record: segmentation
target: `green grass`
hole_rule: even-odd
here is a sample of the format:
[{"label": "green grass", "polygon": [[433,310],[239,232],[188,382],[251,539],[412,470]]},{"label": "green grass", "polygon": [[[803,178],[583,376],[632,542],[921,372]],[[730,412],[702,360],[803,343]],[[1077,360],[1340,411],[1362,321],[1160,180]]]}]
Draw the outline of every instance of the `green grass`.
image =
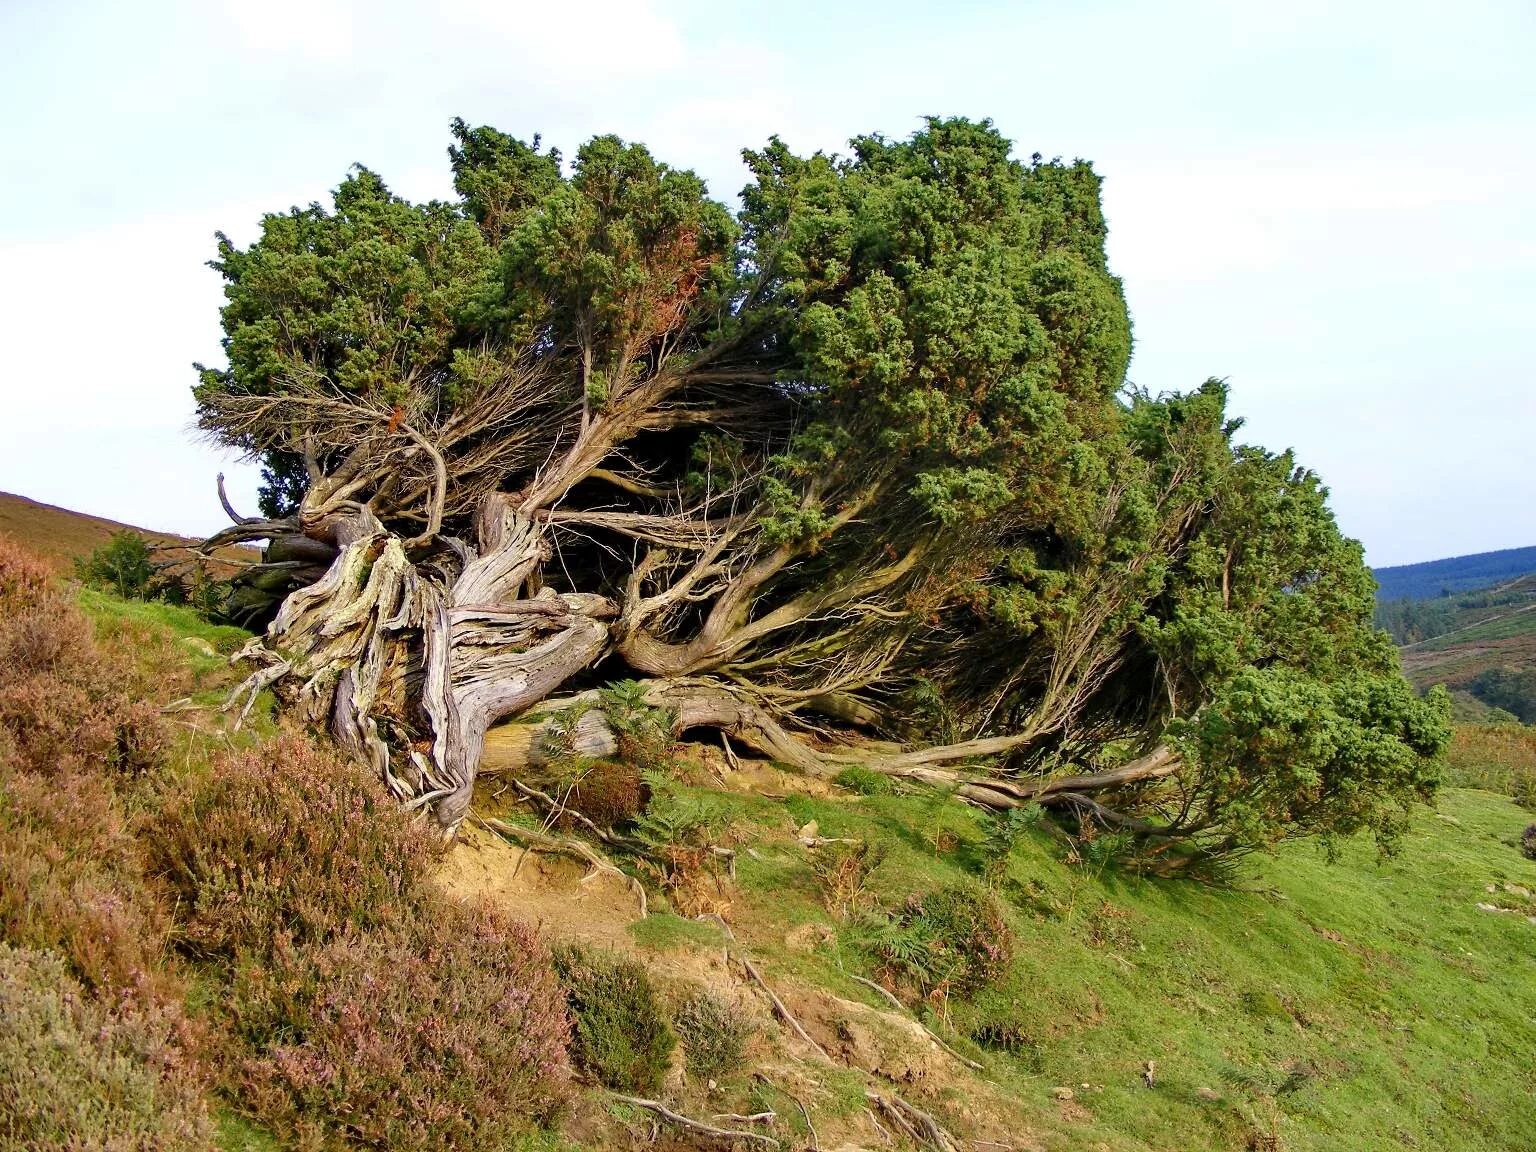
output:
[{"label": "green grass", "polygon": [[679,948],[720,947],[725,941],[724,931],[714,922],[690,920],[670,912],[654,912],[645,918],[629,923],[628,930],[638,945],[653,952]]},{"label": "green grass", "polygon": [[[1053,1149],[1241,1149],[1254,1121],[1266,1121],[1272,1101],[1251,1084],[1298,1068],[1307,1075],[1303,1088],[1274,1102],[1289,1149],[1527,1149],[1536,1146],[1536,1111],[1529,1108],[1536,1064],[1536,927],[1522,914],[1484,912],[1478,902],[1526,905],[1518,896],[1488,895],[1489,884],[1536,888],[1536,863],[1522,858],[1515,843],[1530,814],[1491,794],[1452,789],[1416,820],[1396,859],[1381,861],[1370,843],[1349,843],[1331,865],[1316,844],[1296,844],[1245,865],[1242,882],[1231,889],[1149,879],[1065,863],[1065,843],[1045,831],[1031,832],[1014,851],[999,889],[1020,942],[1005,980],[966,1003],[941,1004],[930,1022],[988,1065],[985,1075],[1039,1109],[1041,1133]],[[870,887],[886,906],[944,883],[979,883],[985,857],[980,818],[964,809],[911,797],[879,796],[850,801],[793,797],[783,803],[793,821],[817,818],[823,835],[873,837],[889,847]],[[783,840],[739,860],[745,904],[736,913],[775,970],[875,1004],[839,971],[866,971],[858,923],[837,925],[837,941],[808,954],[781,947],[785,931],[799,923],[830,920],[802,852]],[[986,1025],[1006,1025],[1010,1050],[985,1050],[964,1039]],[[1067,1118],[1053,1105],[1053,1087],[1071,1085],[1085,1114]],[[1156,1087],[1148,1089],[1140,1075],[1145,1060],[1157,1062]]]},{"label": "green grass", "polygon": [[87,616],[95,620],[108,617],[151,626],[164,630],[177,639],[201,641],[217,653],[227,655],[238,649],[252,634],[235,626],[213,624],[202,618],[191,608],[150,600],[126,600],[112,594],[82,587],[78,594],[78,603]]},{"label": "green grass", "polygon": [[222,1111],[215,1116],[215,1143],[220,1152],[281,1152],[283,1146],[271,1133],[245,1118],[231,1111]]}]

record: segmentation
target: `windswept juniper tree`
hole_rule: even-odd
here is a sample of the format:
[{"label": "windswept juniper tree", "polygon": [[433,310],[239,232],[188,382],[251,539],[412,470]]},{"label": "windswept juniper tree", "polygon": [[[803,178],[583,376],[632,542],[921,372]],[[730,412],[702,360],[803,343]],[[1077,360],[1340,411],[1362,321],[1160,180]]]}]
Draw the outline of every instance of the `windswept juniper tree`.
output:
[{"label": "windswept juniper tree", "polygon": [[[264,519],[244,518],[214,541],[268,539],[267,565],[242,592],[246,612],[270,595],[277,614],[251,648],[251,693],[269,685],[450,832],[466,814],[488,727],[513,717],[600,752],[613,737],[592,689],[627,679],[678,733],[712,731],[812,773],[858,764],[954,789],[962,799],[997,809],[1034,801],[1131,832],[1148,845],[1230,853],[1302,832],[1390,831],[1393,813],[1433,786],[1432,761],[1448,736],[1443,706],[1413,696],[1372,616],[1373,585],[1357,544],[1340,536],[1317,478],[1285,455],[1236,444],[1221,384],[1157,398],[1125,388],[1131,328],[1119,281],[1106,268],[1098,178],[1087,164],[1019,160],[989,123],[933,119],[908,141],[858,137],[847,156],[797,156],[777,140],[745,156],[753,175],[735,217],[698,180],[611,136],[586,143],[572,162],[489,128],[453,124],[455,203],[410,204],[360,168],[322,205],[265,217],[260,240],[243,250],[219,238],[228,369],[202,369],[196,396],[204,429],[265,461]],[[558,727],[572,701],[584,701],[578,726]]]}]

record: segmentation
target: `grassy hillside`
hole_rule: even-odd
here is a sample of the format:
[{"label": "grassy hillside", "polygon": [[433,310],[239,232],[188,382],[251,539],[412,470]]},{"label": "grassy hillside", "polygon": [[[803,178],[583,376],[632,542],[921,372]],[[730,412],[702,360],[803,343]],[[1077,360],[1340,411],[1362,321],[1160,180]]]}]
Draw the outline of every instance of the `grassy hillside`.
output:
[{"label": "grassy hillside", "polygon": [[[1053,1148],[1521,1149],[1536,1146],[1536,1114],[1527,1107],[1536,1075],[1536,864],[1521,858],[1515,841],[1530,816],[1493,794],[1453,790],[1417,818],[1398,858],[1384,862],[1363,842],[1344,846],[1335,864],[1313,843],[1250,862],[1236,886],[1223,888],[1140,879],[1093,861],[1080,861],[1045,831],[1017,846],[996,889],[1019,943],[1003,981],[968,1001],[939,1002],[928,1019],[1024,1108],[1041,1147]],[[914,797],[834,795],[736,802],[757,854],[741,861],[730,921],[782,981],[877,1004],[847,973],[878,974],[869,925],[828,915],[807,854],[782,830],[815,819],[823,836],[863,838],[886,846],[886,858],[868,879],[869,901],[891,906],[944,885],[979,885],[986,828],[972,812]],[[1142,1076],[1148,1060],[1156,1063],[1152,1088]],[[1294,1073],[1295,1091],[1275,1092]],[[959,1088],[947,1103],[961,1110]]]},{"label": "grassy hillside", "polygon": [[1388,630],[1400,645],[1404,670],[1412,683],[1421,690],[1440,683],[1450,689],[1461,719],[1476,720],[1486,717],[1492,704],[1530,719],[1536,718],[1536,575],[1525,575],[1484,590],[1420,601],[1405,599],[1377,603],[1376,623]]},{"label": "grassy hillside", "polygon": [[[131,530],[156,543],[172,545],[191,545],[199,542],[188,538],[141,528],[35,501],[19,495],[0,492],[0,534],[8,535],[61,571],[71,572],[75,558],[85,557],[119,531]],[[252,549],[221,549],[219,555],[239,560],[251,559]]]},{"label": "grassy hillside", "polygon": [[1407,565],[1393,566],[1372,570],[1379,584],[1378,598],[1383,601],[1402,599],[1427,599],[1492,586],[1536,571],[1536,546],[1447,558]]},{"label": "grassy hillside", "polygon": [[[983,815],[930,793],[897,793],[856,778],[845,788],[697,747],[683,750],[648,817],[657,828],[706,819],[735,859],[675,857],[661,870],[593,843],[649,889],[645,917],[624,881],[551,855],[529,855],[476,826],[440,865],[445,892],[487,901],[541,925],[547,939],[584,941],[643,963],[677,1029],[688,989],[709,988],[751,1032],[745,1060],[709,1080],[686,1074],[679,1054],[657,1095],[680,1112],[705,1118],[774,1113],[756,1129],[787,1149],[917,1147],[872,1100],[901,1096],[951,1129],[962,1148],[1134,1152],[1152,1149],[1530,1149],[1536,1140],[1536,866],[1517,845],[1531,814],[1493,793],[1453,787],[1415,817],[1396,858],[1381,860],[1367,842],[1341,844],[1334,862],[1314,843],[1247,860],[1227,885],[1146,879],[1119,870],[1111,841],[1074,845],[1044,822],[1026,822],[1006,847]],[[290,1098],[256,1090],[274,1066],[245,1062],[213,1076],[202,1090],[219,1148],[257,1152],[297,1146],[298,1131],[386,1106],[366,1068],[332,1078],[298,1116]],[[101,636],[129,638],[146,663],[143,682],[202,706],[218,698],[229,676],[217,654],[239,641],[235,630],[210,630],[189,612],[89,595],[82,603]],[[992,979],[970,993],[938,987],[925,997],[907,977],[894,926],[941,891],[969,892],[996,910]],[[216,711],[173,711],[176,738],[157,769],[123,796],[140,827],[163,797],[194,795],[232,736]],[[494,1146],[557,1149],[653,1147],[653,1117],[588,1084],[548,1130]],[[227,1015],[228,988],[262,991],[260,974],[193,950],[177,962],[187,1013],[232,1053],[267,1026],[246,1007]],[[502,779],[484,782],[476,812],[526,830],[543,826]],[[358,941],[356,952],[328,951],[327,995],[339,997],[378,978],[345,965],[381,962]],[[1503,785],[1471,764],[1511,757],[1497,733],[1465,748],[1457,779]],[[746,958],[827,1057],[792,1035],[741,962]],[[285,998],[282,1044],[301,1044],[301,989],[270,987]],[[474,998],[473,971],[439,942],[431,946],[456,967],[452,996]],[[276,745],[267,780],[295,770],[292,741]],[[265,720],[234,739],[260,757],[272,730]],[[837,867],[845,839],[865,846],[867,871]],[[903,996],[900,1011],[855,977],[879,981]],[[301,1045],[280,1058],[301,1071],[320,1058]],[[377,1061],[386,1037],[359,1039],[358,1060]],[[38,907],[0,928],[38,933]],[[955,1051],[945,1054],[912,1021],[917,1016]],[[710,1146],[668,1129],[667,1147]],[[399,1027],[422,1027],[398,997]],[[38,868],[78,867],[54,852]],[[167,909],[176,924],[195,910]],[[475,1017],[460,1005],[446,1019]]]}]

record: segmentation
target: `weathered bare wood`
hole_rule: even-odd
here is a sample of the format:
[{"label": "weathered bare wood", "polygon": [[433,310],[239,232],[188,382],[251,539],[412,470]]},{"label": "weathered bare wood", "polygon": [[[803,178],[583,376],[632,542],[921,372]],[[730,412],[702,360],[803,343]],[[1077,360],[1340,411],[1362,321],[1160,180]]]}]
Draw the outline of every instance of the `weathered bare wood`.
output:
[{"label": "weathered bare wood", "polygon": [[779,1141],[765,1134],[735,1129],[723,1129],[678,1113],[657,1101],[615,1093],[612,1098],[626,1104],[651,1111],[672,1124],[714,1139],[753,1143],[772,1148],[782,1147]]},{"label": "weathered bare wood", "polygon": [[894,1093],[888,1096],[872,1091],[866,1091],[866,1099],[881,1111],[915,1142],[942,1152],[959,1152],[954,1137],[929,1114],[913,1105]]}]

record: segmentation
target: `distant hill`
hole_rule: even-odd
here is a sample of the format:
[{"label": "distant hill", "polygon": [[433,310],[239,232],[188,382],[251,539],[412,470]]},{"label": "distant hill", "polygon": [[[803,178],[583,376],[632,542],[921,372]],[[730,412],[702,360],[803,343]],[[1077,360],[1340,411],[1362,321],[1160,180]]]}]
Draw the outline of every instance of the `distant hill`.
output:
[{"label": "distant hill", "polygon": [[1375,569],[1373,573],[1379,584],[1378,600],[1383,602],[1404,599],[1427,599],[1494,586],[1536,571],[1536,546],[1531,546]]},{"label": "distant hill", "polygon": [[1487,718],[1489,708],[1498,708],[1528,723],[1536,723],[1536,574],[1526,574],[1492,586],[1428,599],[1377,600],[1376,620],[1399,643],[1403,668],[1410,681],[1421,690],[1438,683],[1450,689],[1460,719],[1475,720]]},{"label": "distant hill", "polygon": [[[138,533],[147,539],[160,544],[191,545],[200,542],[190,538],[155,531],[38,502],[16,494],[0,492],[0,532],[12,536],[33,552],[54,564],[62,572],[72,572],[75,558],[87,556],[116,532],[127,529]],[[230,559],[250,559],[256,554],[250,548],[220,549],[217,555]]]}]

